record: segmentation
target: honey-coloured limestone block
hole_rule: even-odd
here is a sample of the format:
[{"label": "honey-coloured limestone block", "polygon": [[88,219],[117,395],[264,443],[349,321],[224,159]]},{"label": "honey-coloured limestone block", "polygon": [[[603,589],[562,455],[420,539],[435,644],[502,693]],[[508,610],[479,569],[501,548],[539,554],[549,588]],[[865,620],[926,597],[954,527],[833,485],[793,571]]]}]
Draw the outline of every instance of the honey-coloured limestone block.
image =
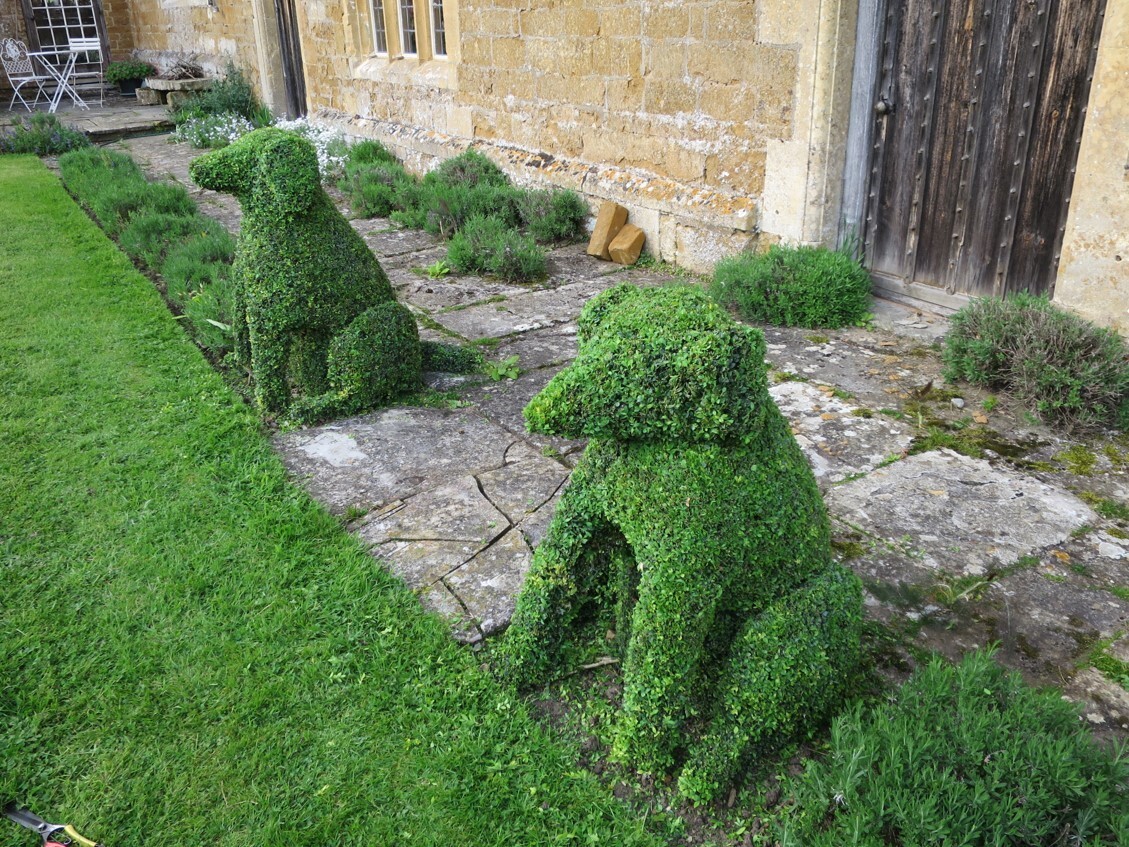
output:
[{"label": "honey-coloured limestone block", "polygon": [[587,250],[587,254],[606,260],[611,260],[609,249],[612,242],[626,223],[629,211],[624,207],[611,201],[605,201],[600,208],[592,235]]},{"label": "honey-coloured limestone block", "polygon": [[626,224],[612,241],[608,248],[611,260],[618,264],[625,265],[632,265],[638,260],[644,245],[646,236],[643,230],[633,224]]}]

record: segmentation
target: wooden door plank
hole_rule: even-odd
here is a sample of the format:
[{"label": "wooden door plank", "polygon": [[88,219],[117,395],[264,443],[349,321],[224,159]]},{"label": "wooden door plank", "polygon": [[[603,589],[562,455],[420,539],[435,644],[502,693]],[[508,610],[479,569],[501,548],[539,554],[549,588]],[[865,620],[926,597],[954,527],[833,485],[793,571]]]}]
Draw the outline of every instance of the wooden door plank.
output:
[{"label": "wooden door plank", "polygon": [[980,119],[978,79],[974,69],[982,64],[987,41],[976,31],[978,0],[951,0],[941,38],[935,115],[922,202],[920,236],[913,277],[914,282],[948,288],[953,285],[950,262],[954,242],[961,239],[961,226],[965,223],[964,208],[969,193],[968,174],[964,172],[966,149],[971,147],[970,135],[974,136],[975,122]]},{"label": "wooden door plank", "polygon": [[1049,22],[1048,45],[1042,65],[1033,122],[1038,131],[1033,134],[1026,158],[1028,173],[1017,209],[1015,234],[1005,292],[1028,290],[1034,293],[1052,294],[1066,220],[1092,76],[1104,15],[1104,1],[1071,0],[1052,4],[1048,12]]}]

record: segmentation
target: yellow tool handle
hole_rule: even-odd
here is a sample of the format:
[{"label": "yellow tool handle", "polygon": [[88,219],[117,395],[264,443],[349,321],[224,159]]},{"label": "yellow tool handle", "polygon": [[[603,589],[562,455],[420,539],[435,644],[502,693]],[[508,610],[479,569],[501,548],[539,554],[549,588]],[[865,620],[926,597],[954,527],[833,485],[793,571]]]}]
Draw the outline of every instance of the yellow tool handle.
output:
[{"label": "yellow tool handle", "polygon": [[99,847],[99,845],[83,836],[76,831],[72,825],[68,824],[62,830],[71,840],[73,844],[79,844],[85,847]]}]

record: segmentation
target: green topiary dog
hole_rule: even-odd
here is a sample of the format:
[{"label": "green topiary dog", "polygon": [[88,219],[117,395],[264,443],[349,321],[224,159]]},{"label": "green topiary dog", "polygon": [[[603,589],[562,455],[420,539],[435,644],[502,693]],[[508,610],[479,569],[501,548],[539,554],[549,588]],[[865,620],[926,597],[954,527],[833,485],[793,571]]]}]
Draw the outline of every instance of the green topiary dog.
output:
[{"label": "green topiary dog", "polygon": [[[200,186],[238,196],[244,213],[233,271],[237,297],[234,325],[236,357],[252,368],[257,401],[263,410],[279,415],[290,406],[292,384],[306,397],[298,407],[307,416],[355,412],[418,386],[420,375],[419,335],[410,313],[395,301],[387,276],[365,243],[336,209],[321,186],[316,155],[311,143],[296,134],[266,127],[247,134],[228,147],[200,157],[191,166],[191,176]],[[349,331],[354,322],[366,315],[363,325]]]},{"label": "green topiary dog", "polygon": [[649,772],[671,767],[683,724],[694,714],[706,717],[703,736],[692,745],[679,785],[694,800],[708,800],[735,775],[747,755],[781,741],[822,718],[840,695],[858,657],[862,589],[856,577],[832,563],[828,520],[816,483],[786,423],[768,395],[762,333],[740,325],[696,288],[641,289],[623,284],[594,298],[580,314],[580,355],[525,408],[526,423],[535,432],[591,439],[536,553],[509,630],[499,648],[498,673],[520,686],[541,683],[553,673],[562,641],[585,602],[611,590],[616,598],[617,635],[623,655],[624,699],[613,755]]}]

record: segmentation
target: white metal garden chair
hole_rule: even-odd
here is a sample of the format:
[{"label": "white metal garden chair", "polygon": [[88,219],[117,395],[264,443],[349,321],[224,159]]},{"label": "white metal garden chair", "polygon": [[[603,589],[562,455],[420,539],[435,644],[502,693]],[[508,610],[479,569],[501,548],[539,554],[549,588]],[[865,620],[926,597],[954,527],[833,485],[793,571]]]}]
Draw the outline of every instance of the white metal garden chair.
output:
[{"label": "white metal garden chair", "polygon": [[102,54],[102,46],[99,38],[75,38],[69,39],[69,50],[76,58],[76,63],[79,56],[85,57],[82,63],[96,65],[96,69],[84,70],[79,70],[76,65],[72,75],[72,84],[83,78],[92,78],[97,80],[100,106],[104,103],[104,62]]},{"label": "white metal garden chair", "polygon": [[[38,104],[40,97],[47,97],[43,85],[53,80],[52,76],[38,66],[29,54],[26,45],[21,41],[11,38],[5,38],[0,44],[0,62],[3,66],[14,93],[9,104],[10,111],[13,107],[17,98],[29,112],[33,110],[33,105]],[[24,97],[20,89],[29,84],[36,88],[36,96],[30,105]]]}]

